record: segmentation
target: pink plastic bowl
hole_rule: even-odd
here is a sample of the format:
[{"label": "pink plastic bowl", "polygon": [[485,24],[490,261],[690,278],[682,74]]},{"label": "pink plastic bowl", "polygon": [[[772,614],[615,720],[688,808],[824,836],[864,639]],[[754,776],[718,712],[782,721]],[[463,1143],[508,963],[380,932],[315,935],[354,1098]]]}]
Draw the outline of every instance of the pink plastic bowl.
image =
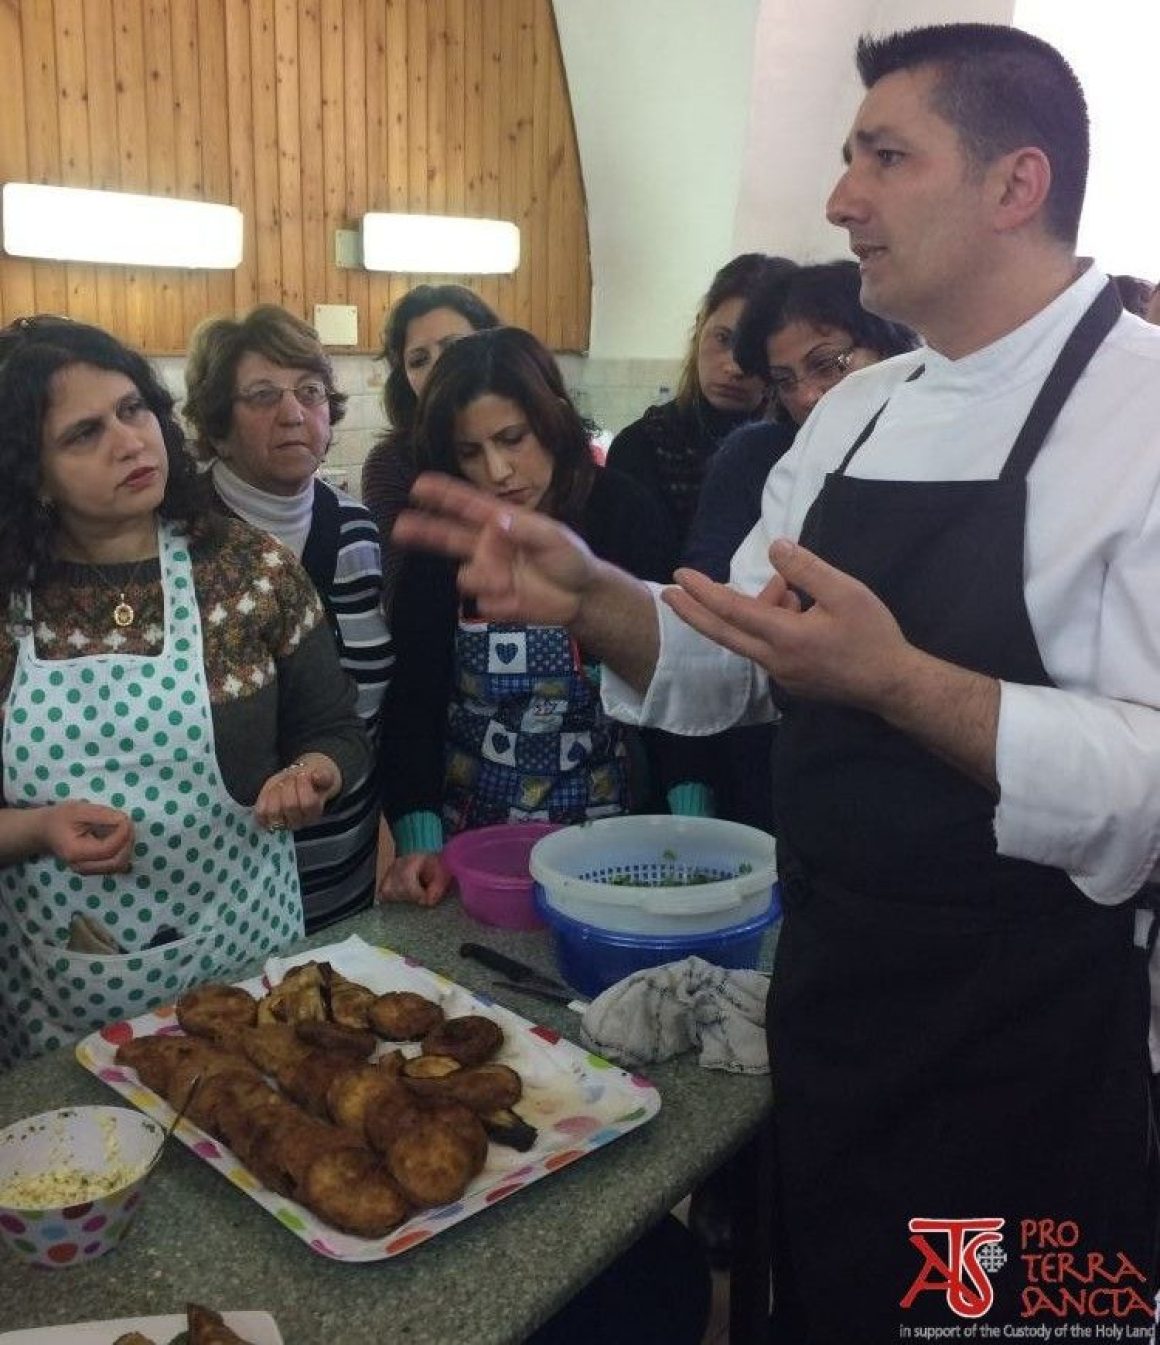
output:
[{"label": "pink plastic bowl", "polygon": [[543,928],[545,923],[535,909],[533,897],[534,884],[529,872],[528,860],[531,849],[541,837],[560,829],[555,823],[531,822],[493,825],[460,833],[445,845],[443,857],[459,886],[464,909],[482,923],[515,930],[535,930]]}]

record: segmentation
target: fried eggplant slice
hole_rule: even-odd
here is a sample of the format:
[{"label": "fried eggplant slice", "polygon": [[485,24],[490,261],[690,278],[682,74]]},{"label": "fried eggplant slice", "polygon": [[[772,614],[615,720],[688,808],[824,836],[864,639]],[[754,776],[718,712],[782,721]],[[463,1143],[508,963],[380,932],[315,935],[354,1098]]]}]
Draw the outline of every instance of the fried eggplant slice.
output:
[{"label": "fried eggplant slice", "polygon": [[189,1345],[249,1345],[225,1323],[221,1315],[209,1308],[193,1303],[188,1303],[186,1309]]},{"label": "fried eggplant slice", "polygon": [[330,1120],[327,1104],[328,1091],[338,1078],[359,1066],[350,1056],[329,1054],[321,1051],[313,1051],[287,1074],[279,1077],[278,1081],[288,1097],[310,1114],[324,1120]]},{"label": "fried eggplant slice", "polygon": [[162,1097],[166,1095],[169,1079],[179,1062],[204,1052],[207,1048],[206,1043],[187,1037],[172,1035],[153,1035],[134,1039],[120,1045],[115,1053],[117,1063],[135,1070],[143,1084]]},{"label": "fried eggplant slice", "polygon": [[176,1000],[176,1020],[187,1034],[217,1041],[221,1032],[236,1026],[248,1026],[257,1022],[258,1003],[245,989],[227,984],[210,983],[187,990]]},{"label": "fried eggplant slice", "polygon": [[373,1033],[331,1022],[307,1021],[295,1023],[295,1030],[298,1037],[312,1047],[330,1052],[340,1053],[358,1060],[367,1060],[378,1046],[378,1040]]},{"label": "fried eggplant slice", "polygon": [[404,1058],[400,1070],[403,1077],[409,1080],[433,1080],[440,1079],[462,1068],[458,1061],[449,1056],[421,1055],[410,1058]]},{"label": "fried eggplant slice", "polygon": [[511,1109],[499,1109],[488,1113],[481,1114],[480,1119],[490,1140],[499,1145],[510,1148],[518,1152],[526,1152],[534,1146],[537,1138],[537,1130]]},{"label": "fried eggplant slice", "polygon": [[375,993],[367,988],[342,978],[332,979],[330,987],[330,1012],[333,1023],[363,1031],[369,1028],[368,1012],[376,997]]},{"label": "fried eggplant slice", "polygon": [[375,1064],[363,1064],[336,1076],[327,1090],[326,1105],[330,1118],[337,1124],[369,1139],[366,1120],[372,1110],[410,1104],[410,1093],[395,1075]]},{"label": "fried eggplant slice", "polygon": [[400,1116],[396,1133],[400,1134],[412,1127],[424,1128],[434,1122],[448,1126],[467,1146],[470,1157],[471,1177],[477,1175],[485,1166],[488,1150],[488,1139],[486,1131],[478,1116],[462,1104],[449,1100],[423,1100],[418,1107],[408,1110]]},{"label": "fried eggplant slice", "polygon": [[311,1164],[301,1188],[300,1199],[311,1211],[326,1222],[353,1234],[364,1237],[381,1237],[406,1219],[411,1211],[408,1201],[379,1156],[364,1149],[332,1149],[320,1155]]},{"label": "fried eggplant slice", "polygon": [[364,1113],[364,1133],[372,1148],[381,1154],[386,1155],[395,1138],[410,1121],[412,1113],[419,1110],[419,1101],[400,1081],[395,1080],[397,1086],[392,1092],[381,1092],[370,1102]]},{"label": "fried eggplant slice", "polygon": [[406,1126],[391,1142],[386,1157],[390,1172],[408,1198],[416,1205],[422,1207],[445,1205],[462,1196],[473,1174],[474,1163],[470,1144],[449,1125],[439,1119],[425,1118],[423,1123]]},{"label": "fried eggplant slice", "polygon": [[290,1071],[311,1053],[313,1048],[299,1038],[293,1024],[270,1022],[257,1025],[242,1032],[238,1040],[246,1057],[264,1073],[277,1077]]},{"label": "fried eggplant slice", "polygon": [[[478,1113],[487,1113],[512,1107],[522,1096],[522,1082],[517,1072],[506,1066],[493,1061],[483,1065],[457,1069],[442,1076],[429,1077],[415,1076],[405,1069],[408,1087],[421,1097],[453,1100],[461,1103]],[[436,1060],[445,1058],[419,1056],[417,1060]]]},{"label": "fried eggplant slice", "polygon": [[367,1012],[368,1024],[378,1035],[388,1040],[401,1041],[420,1040],[444,1022],[444,1013],[438,1003],[407,990],[383,994],[374,999]]},{"label": "fried eggplant slice", "polygon": [[496,1054],[503,1042],[503,1032],[494,1021],[481,1015],[463,1015],[448,1019],[423,1037],[422,1050],[424,1054],[449,1056],[465,1066],[482,1064]]}]

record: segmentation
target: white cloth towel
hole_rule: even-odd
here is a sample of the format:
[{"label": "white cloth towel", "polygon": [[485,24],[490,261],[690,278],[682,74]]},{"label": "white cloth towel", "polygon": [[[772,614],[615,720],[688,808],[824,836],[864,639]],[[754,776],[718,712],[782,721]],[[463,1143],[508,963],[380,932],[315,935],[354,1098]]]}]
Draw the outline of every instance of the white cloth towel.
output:
[{"label": "white cloth towel", "polygon": [[611,1059],[634,1068],[664,1060],[689,1049],[700,1048],[699,1062],[703,1067],[747,1074],[768,1073],[769,1067],[764,1025],[769,976],[753,970],[727,970],[694,956],[684,960],[634,973],[601,993],[586,1009],[582,1022],[583,1034],[589,1044]]}]

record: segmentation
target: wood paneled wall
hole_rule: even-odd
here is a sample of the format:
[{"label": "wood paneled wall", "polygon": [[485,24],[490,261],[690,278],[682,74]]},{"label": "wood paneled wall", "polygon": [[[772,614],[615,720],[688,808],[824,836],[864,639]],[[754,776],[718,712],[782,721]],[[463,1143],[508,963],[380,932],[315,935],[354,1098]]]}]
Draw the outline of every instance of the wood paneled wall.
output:
[{"label": "wood paneled wall", "polygon": [[[258,301],[275,301],[311,320],[315,302],[358,305],[360,350],[375,350],[386,308],[420,280],[458,279],[475,289],[509,321],[530,328],[555,350],[583,350],[588,344],[591,287],[585,203],[569,100],[550,0],[0,0],[0,179],[156,193],[235,204],[245,214],[245,260],[233,273],[68,265],[0,257],[0,319],[45,310],[97,322],[149,353],[180,353],[193,326],[207,314],[244,310]],[[372,274],[335,265],[335,231],[355,227],[366,209],[510,218],[521,228],[521,266],[511,277],[430,277]]]}]

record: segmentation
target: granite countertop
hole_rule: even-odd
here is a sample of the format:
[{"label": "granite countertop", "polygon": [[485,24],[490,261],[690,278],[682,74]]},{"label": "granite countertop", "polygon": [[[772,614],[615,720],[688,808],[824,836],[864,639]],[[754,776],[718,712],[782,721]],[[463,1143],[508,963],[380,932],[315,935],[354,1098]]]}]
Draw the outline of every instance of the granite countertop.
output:
[{"label": "granite countertop", "polygon": [[[516,1343],[557,1309],[754,1133],[771,1106],[768,1076],[739,1076],[704,1070],[688,1054],[647,1071],[662,1096],[662,1110],[651,1122],[396,1258],[354,1265],[317,1256],[260,1207],[181,1145],[172,1145],[154,1174],[137,1222],[120,1248],[95,1262],[59,1270],[33,1270],[0,1247],[0,1330],[178,1311],[189,1298],[222,1310],[261,1309],[274,1315],[287,1345],[358,1345],[388,1339],[413,1345]],[[354,933],[407,955],[471,989],[492,991],[492,972],[457,955],[461,941],[481,941],[554,974],[548,935],[497,930],[472,921],[453,899],[432,910],[408,906],[379,907],[327,929],[301,946],[329,945]],[[24,1064],[0,1080],[0,1126],[61,1105],[116,1102],[116,1095],[76,1063],[70,1049]],[[517,1013],[578,1039],[579,1018],[567,1008],[496,990],[493,997]]]}]

